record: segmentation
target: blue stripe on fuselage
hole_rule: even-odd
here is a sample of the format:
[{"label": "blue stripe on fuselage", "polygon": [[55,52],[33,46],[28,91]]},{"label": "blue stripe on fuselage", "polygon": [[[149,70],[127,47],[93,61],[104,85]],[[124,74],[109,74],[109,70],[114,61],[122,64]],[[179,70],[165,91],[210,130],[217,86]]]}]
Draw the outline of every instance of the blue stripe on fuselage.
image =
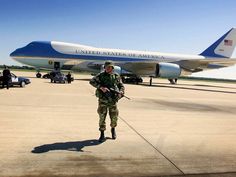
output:
[{"label": "blue stripe on fuselage", "polygon": [[12,57],[33,57],[50,58],[77,59],[96,60],[103,60],[122,61],[127,61],[125,62],[133,61],[137,61],[135,62],[142,61],[156,61],[153,59],[135,58],[111,56],[104,56],[84,55],[79,55],[65,54],[58,52],[51,46],[51,42],[49,41],[35,41],[22,48],[20,48],[16,50],[9,55]]}]

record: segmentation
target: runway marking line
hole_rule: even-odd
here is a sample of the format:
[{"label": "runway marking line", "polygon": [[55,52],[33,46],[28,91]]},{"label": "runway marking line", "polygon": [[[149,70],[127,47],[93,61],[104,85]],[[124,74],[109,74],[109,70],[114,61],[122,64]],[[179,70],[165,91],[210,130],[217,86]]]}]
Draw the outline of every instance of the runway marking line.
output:
[{"label": "runway marking line", "polygon": [[160,154],[175,167],[182,175],[185,175],[185,173],[172,161],[165,155],[156,147],[151,143],[143,136],[133,127],[124,119],[120,116],[118,117],[129,127],[138,135],[147,143],[153,148]]}]

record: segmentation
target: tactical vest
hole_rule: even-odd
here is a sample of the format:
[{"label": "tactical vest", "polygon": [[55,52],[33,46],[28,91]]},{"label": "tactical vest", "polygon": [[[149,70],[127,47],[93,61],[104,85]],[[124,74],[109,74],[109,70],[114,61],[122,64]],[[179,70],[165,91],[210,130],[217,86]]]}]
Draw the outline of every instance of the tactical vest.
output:
[{"label": "tactical vest", "polygon": [[[117,86],[117,85],[119,82],[118,77],[119,79],[119,75],[115,73],[107,74],[109,73],[103,72],[98,75],[101,87],[114,88],[112,89],[119,90]],[[100,89],[97,89],[96,91],[96,95],[99,99],[110,100],[111,102],[111,98],[113,101],[117,101],[118,99],[117,95],[113,93],[108,93],[104,94]],[[112,95],[109,95],[110,94]]]}]

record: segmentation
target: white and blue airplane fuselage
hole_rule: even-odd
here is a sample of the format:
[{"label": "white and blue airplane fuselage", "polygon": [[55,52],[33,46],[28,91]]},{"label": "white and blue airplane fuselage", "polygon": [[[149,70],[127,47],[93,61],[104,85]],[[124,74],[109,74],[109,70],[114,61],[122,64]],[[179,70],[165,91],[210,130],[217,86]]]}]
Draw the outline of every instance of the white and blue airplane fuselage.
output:
[{"label": "white and blue airplane fuselage", "polygon": [[219,68],[231,65],[235,63],[235,60],[230,59],[235,48],[236,34],[236,29],[234,27],[199,55],[191,55],[175,54],[143,51],[127,50],[115,49],[99,48],[77,44],[53,41],[35,41],[22,48],[17,49],[9,55],[13,58],[13,59],[21,63],[38,68],[55,69],[55,63],[59,64],[59,68],[64,68],[71,69],[76,68],[93,72],[97,71],[99,72],[101,65],[107,60],[113,61],[117,66],[120,73],[132,73],[137,75],[160,76],[168,78],[175,78],[181,75],[182,71],[193,72],[201,71],[205,69]]}]

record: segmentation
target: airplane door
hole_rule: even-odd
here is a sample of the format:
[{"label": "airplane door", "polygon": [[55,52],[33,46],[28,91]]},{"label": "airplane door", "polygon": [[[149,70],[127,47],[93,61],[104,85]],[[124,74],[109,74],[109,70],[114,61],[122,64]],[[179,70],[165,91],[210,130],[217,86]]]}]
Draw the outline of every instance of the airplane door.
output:
[{"label": "airplane door", "polygon": [[55,70],[59,70],[60,68],[60,62],[54,62],[54,68]]}]

